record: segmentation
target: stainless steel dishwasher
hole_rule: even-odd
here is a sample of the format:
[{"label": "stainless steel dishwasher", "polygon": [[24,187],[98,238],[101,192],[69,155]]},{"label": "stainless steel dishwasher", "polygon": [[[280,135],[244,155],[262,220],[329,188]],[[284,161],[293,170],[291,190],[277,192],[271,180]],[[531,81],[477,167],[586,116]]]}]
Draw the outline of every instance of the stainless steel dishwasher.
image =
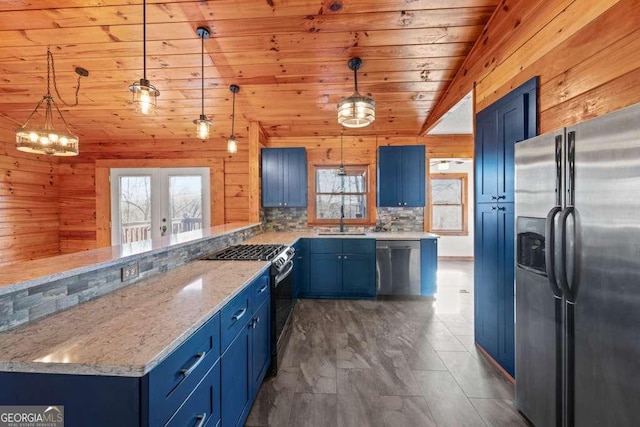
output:
[{"label": "stainless steel dishwasher", "polygon": [[420,240],[414,240],[406,241],[400,240],[378,240],[376,243],[376,259],[377,295],[421,295],[420,254]]}]

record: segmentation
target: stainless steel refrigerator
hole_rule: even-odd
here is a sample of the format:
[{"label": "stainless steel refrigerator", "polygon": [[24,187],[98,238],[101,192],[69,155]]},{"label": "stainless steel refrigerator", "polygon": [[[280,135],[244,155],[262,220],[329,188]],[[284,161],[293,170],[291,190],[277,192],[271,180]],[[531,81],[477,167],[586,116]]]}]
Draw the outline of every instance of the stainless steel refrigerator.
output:
[{"label": "stainless steel refrigerator", "polygon": [[515,148],[516,170],[515,194],[516,212],[516,406],[535,426],[640,426],[640,104],[574,126],[517,143]]}]

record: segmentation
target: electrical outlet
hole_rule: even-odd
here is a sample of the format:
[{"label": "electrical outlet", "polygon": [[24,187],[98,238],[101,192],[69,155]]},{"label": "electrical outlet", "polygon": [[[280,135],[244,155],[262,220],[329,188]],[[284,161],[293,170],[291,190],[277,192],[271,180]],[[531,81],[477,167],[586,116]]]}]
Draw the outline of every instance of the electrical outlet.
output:
[{"label": "electrical outlet", "polygon": [[139,275],[139,265],[140,264],[136,263],[121,268],[121,279],[123,282],[137,278]]}]

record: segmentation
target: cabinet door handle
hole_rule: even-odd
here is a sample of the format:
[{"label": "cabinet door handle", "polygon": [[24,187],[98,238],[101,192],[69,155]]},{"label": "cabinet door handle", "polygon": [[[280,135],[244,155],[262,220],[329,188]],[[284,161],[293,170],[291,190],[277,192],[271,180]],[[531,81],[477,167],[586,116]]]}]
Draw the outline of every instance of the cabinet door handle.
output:
[{"label": "cabinet door handle", "polygon": [[345,255],[344,254],[343,259],[347,259],[347,256]]},{"label": "cabinet door handle", "polygon": [[398,202],[398,206],[401,206],[403,204],[400,202]]},{"label": "cabinet door handle", "polygon": [[498,208],[496,206],[492,206],[491,209],[493,211],[494,211]]},{"label": "cabinet door handle", "polygon": [[196,360],[190,367],[186,369],[182,369],[181,372],[184,378],[191,374],[204,359],[206,352],[201,352],[195,355],[196,359]]},{"label": "cabinet door handle", "polygon": [[341,259],[341,256],[339,255],[336,257],[339,259]]},{"label": "cabinet door handle", "polygon": [[266,291],[267,287],[266,283],[265,285],[264,285],[258,290],[258,294],[260,294]]},{"label": "cabinet door handle", "polygon": [[245,314],[247,310],[247,308],[240,309],[237,313],[232,316],[232,321],[236,321],[243,317]]},{"label": "cabinet door handle", "polygon": [[279,203],[279,206],[282,206],[282,203]]},{"label": "cabinet door handle", "polygon": [[498,207],[498,210],[501,211],[505,211],[506,209],[506,207]]},{"label": "cabinet door handle", "polygon": [[285,201],[284,206],[287,206],[287,203]]},{"label": "cabinet door handle", "polygon": [[197,416],[196,419],[199,422],[194,426],[197,427],[203,427],[207,418],[207,414],[205,413],[204,413]]},{"label": "cabinet door handle", "polygon": [[497,201],[498,200],[506,199],[506,195],[501,195],[497,197]]},{"label": "cabinet door handle", "polygon": [[498,200],[498,197],[496,196],[491,196],[491,200]]},{"label": "cabinet door handle", "polygon": [[405,201],[403,205],[406,206],[407,204]]},{"label": "cabinet door handle", "polygon": [[258,324],[260,322],[260,318],[258,317],[256,317],[255,320],[255,324]]}]

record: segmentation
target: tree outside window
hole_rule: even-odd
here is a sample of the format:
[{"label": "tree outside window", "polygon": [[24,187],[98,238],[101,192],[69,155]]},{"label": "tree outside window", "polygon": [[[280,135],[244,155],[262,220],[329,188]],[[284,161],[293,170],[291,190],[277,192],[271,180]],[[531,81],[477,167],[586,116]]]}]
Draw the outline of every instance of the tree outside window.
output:
[{"label": "tree outside window", "polygon": [[314,175],[315,181],[313,199],[315,214],[312,221],[317,223],[338,224],[341,216],[341,206],[344,206],[345,223],[367,223],[369,219],[368,194],[368,166],[345,166],[346,175],[339,175],[337,166],[316,166]]},{"label": "tree outside window", "polygon": [[443,173],[443,174],[431,174],[431,196],[432,218],[432,231],[444,235],[468,235],[467,202],[467,182],[468,178],[466,173]]}]

